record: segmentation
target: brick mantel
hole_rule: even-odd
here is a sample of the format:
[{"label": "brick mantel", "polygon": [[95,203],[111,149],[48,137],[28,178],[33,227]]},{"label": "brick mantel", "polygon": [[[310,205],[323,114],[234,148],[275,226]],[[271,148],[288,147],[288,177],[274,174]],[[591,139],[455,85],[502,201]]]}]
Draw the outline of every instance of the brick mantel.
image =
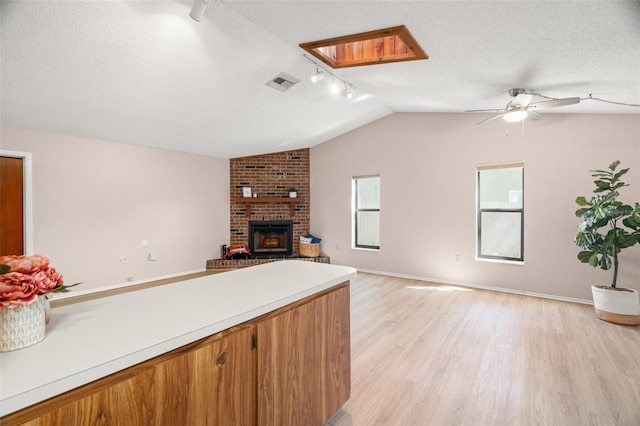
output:
[{"label": "brick mantel", "polygon": [[[235,158],[230,160],[230,245],[244,245],[248,243],[248,225],[250,220],[293,220],[293,251],[296,256],[299,252],[299,237],[308,233],[310,228],[310,208],[309,204],[310,194],[309,190],[310,186],[309,149],[291,151],[247,157]],[[243,187],[250,187],[253,193],[258,195],[258,200],[251,200],[250,208],[246,209],[246,200],[241,200]],[[288,199],[288,192],[290,187],[296,187],[299,196],[294,203]],[[274,198],[287,198],[281,203],[272,202]],[[270,200],[270,202],[258,202],[262,198]]]}]

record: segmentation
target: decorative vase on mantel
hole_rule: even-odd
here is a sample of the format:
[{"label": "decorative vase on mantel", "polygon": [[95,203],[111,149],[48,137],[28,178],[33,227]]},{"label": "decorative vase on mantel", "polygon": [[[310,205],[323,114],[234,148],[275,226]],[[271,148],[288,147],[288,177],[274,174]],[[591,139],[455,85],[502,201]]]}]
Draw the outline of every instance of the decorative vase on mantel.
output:
[{"label": "decorative vase on mantel", "polygon": [[49,303],[44,295],[40,295],[32,303],[0,308],[0,352],[6,352],[15,350],[30,346],[40,342],[46,337],[46,311]]}]

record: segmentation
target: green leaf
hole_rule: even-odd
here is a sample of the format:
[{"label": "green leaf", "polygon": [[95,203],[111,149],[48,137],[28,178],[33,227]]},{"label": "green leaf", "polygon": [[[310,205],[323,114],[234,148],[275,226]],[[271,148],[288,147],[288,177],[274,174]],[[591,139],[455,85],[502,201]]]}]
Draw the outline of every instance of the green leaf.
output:
[{"label": "green leaf", "polygon": [[594,253],[590,251],[580,251],[577,256],[579,260],[583,263],[587,263],[590,261],[589,260]]},{"label": "green leaf", "polygon": [[[588,262],[591,266],[596,267],[598,264],[598,256],[596,252],[594,252],[590,258],[589,257]],[[603,259],[607,256],[603,256],[602,259]]]},{"label": "green leaf", "polygon": [[80,282],[70,285],[64,285],[57,287],[52,291],[56,292],[65,293],[70,291],[69,288],[74,287],[78,285],[82,284],[82,282]]},{"label": "green leaf", "polygon": [[631,216],[624,219],[623,220],[623,224],[628,227],[634,230],[638,230],[640,226],[640,219],[635,216]]},{"label": "green leaf", "polygon": [[611,184],[611,182],[603,180],[595,180],[594,183],[596,186],[601,187],[606,187],[608,188]]},{"label": "green leaf", "polygon": [[638,240],[636,235],[632,234],[628,234],[620,237],[618,241],[618,245],[621,249],[633,246]]},{"label": "green leaf", "polygon": [[612,188],[612,190],[616,190],[623,187],[628,186],[630,186],[629,185],[623,182],[617,182]]},{"label": "green leaf", "polygon": [[592,209],[590,208],[583,208],[576,210],[575,214],[578,218],[579,217],[583,216],[584,213],[589,211]]},{"label": "green leaf", "polygon": [[5,264],[0,264],[0,274],[5,274],[9,272],[10,272],[10,266]]},{"label": "green leaf", "polygon": [[629,168],[626,168],[621,170],[613,176],[614,180],[618,180],[618,179],[629,171]]},{"label": "green leaf", "polygon": [[612,171],[614,171],[620,163],[620,161],[618,160],[616,160],[609,165],[609,169]]},{"label": "green leaf", "polygon": [[603,254],[598,263],[601,268],[601,269],[606,270],[610,269],[612,265],[611,257],[605,254]]},{"label": "green leaf", "polygon": [[584,196],[580,196],[576,198],[576,203],[581,206],[589,206],[591,205]]}]

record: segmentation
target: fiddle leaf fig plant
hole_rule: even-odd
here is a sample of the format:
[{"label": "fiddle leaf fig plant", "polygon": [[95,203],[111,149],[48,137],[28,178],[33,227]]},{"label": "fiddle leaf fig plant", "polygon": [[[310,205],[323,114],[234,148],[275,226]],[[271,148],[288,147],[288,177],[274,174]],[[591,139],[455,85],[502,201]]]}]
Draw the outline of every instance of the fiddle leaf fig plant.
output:
[{"label": "fiddle leaf fig plant", "polygon": [[632,246],[640,241],[640,204],[636,203],[633,207],[618,200],[620,188],[628,185],[619,179],[628,172],[629,168],[616,171],[621,161],[615,161],[609,165],[608,170],[591,170],[595,185],[594,194],[589,200],[583,196],[577,197],[576,202],[580,207],[574,214],[581,218],[579,230],[573,242],[583,250],[578,253],[578,259],[582,262],[606,270],[613,268],[611,287],[616,288],[619,265],[618,254],[624,249]]}]

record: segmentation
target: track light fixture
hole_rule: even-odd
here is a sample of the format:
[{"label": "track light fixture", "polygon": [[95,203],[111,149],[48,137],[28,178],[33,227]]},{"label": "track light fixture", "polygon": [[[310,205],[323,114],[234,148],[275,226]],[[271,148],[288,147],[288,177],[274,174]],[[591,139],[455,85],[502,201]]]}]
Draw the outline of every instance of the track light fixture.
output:
[{"label": "track light fixture", "polygon": [[339,81],[337,81],[335,76],[332,76],[332,82],[330,87],[330,91],[335,94],[340,93],[341,89],[341,85],[340,85]]},{"label": "track light fixture", "polygon": [[313,83],[316,83],[320,81],[326,77],[326,75],[322,70],[321,71],[317,65],[316,67],[316,74],[312,75],[310,79]]},{"label": "track light fixture", "polygon": [[353,92],[349,90],[349,89],[345,83],[343,90],[341,91],[341,95],[346,98],[348,99],[352,99],[353,97]]},{"label": "track light fixture", "polygon": [[316,66],[316,73],[310,77],[312,82],[316,83],[323,79],[328,75],[331,76],[330,92],[337,94],[340,93],[344,97],[348,99],[353,99],[353,91],[357,90],[354,85],[336,75],[324,66],[305,54],[302,55]]},{"label": "track light fixture", "polygon": [[200,22],[207,6],[207,4],[206,0],[195,0],[192,7],[190,14],[190,17],[194,20],[198,22]]}]

